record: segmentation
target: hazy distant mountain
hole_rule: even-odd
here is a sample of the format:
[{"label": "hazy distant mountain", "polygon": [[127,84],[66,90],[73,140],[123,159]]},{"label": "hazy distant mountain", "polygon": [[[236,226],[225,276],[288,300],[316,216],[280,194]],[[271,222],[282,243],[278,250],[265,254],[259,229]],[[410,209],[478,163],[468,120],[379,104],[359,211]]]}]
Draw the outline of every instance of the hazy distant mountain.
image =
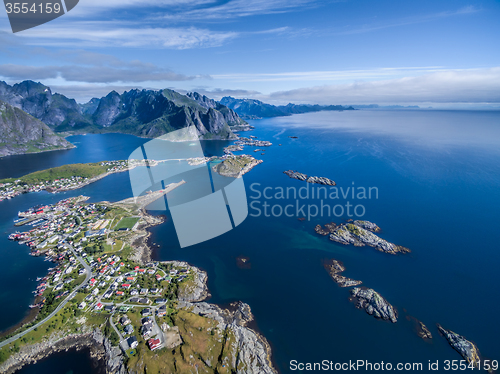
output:
[{"label": "hazy distant mountain", "polygon": [[366,105],[352,105],[353,108],[358,109],[419,109],[420,107],[415,105],[411,106],[392,105],[382,106],[381,106],[377,104],[370,104]]},{"label": "hazy distant mountain", "polygon": [[73,130],[87,127],[91,125],[91,122],[83,116],[81,108],[74,99],[69,99],[63,95],[57,94],[52,94],[51,89],[45,85],[28,80],[11,86],[4,82],[0,81],[0,100],[20,109],[40,120],[57,131]]},{"label": "hazy distant mountain", "polygon": [[72,148],[73,145],[61,137],[57,135],[46,125],[39,120],[19,109],[7,103],[0,101],[0,156],[28,153],[59,149]]},{"label": "hazy distant mountain", "polygon": [[277,106],[264,103],[258,100],[250,99],[237,99],[230,97],[223,97],[220,102],[223,105],[235,111],[240,117],[247,119],[283,116],[288,116],[293,114],[297,114],[322,111],[333,111],[354,110],[354,108],[340,105],[331,105],[327,106],[299,104],[289,104],[285,106]]}]

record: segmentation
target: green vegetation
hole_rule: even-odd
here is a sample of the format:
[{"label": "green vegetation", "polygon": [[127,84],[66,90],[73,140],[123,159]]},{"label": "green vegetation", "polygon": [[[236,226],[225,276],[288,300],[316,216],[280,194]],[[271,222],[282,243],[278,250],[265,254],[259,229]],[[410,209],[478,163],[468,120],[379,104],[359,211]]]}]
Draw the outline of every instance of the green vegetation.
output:
[{"label": "green vegetation", "polygon": [[70,164],[31,173],[19,178],[12,178],[0,180],[0,183],[5,183],[12,182],[19,179],[22,182],[26,184],[35,184],[49,181],[50,182],[60,179],[74,177],[91,178],[103,174],[107,172],[107,167],[103,166],[99,163],[88,163],[86,164]]},{"label": "green vegetation", "polygon": [[140,217],[126,217],[122,219],[121,220],[114,228],[114,230],[119,230],[117,229],[125,228],[132,229],[138,221],[139,221]]}]

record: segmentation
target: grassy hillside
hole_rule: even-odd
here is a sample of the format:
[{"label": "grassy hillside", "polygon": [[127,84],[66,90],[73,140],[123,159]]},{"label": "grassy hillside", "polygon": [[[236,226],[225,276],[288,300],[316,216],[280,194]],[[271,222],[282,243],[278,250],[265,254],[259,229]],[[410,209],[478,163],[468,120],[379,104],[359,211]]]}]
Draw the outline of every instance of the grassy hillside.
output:
[{"label": "grassy hillside", "polygon": [[103,166],[99,163],[88,163],[86,164],[70,164],[31,173],[19,178],[12,178],[0,180],[0,183],[5,183],[12,182],[16,180],[20,180],[27,184],[35,184],[48,181],[50,182],[59,179],[79,176],[83,178],[91,178],[103,174],[107,172],[107,166]]}]

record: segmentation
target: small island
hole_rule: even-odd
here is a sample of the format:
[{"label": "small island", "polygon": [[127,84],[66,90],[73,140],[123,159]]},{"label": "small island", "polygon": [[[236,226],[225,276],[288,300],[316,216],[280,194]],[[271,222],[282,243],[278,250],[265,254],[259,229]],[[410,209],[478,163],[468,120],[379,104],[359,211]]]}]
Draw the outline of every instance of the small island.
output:
[{"label": "small island", "polygon": [[440,324],[436,324],[440,333],[444,336],[450,345],[452,347],[466,360],[468,364],[473,366],[479,369],[480,357],[479,352],[475,344],[469,341],[462,336],[450,330],[445,330]]},{"label": "small island", "polygon": [[362,281],[354,280],[341,275],[339,274],[345,271],[345,267],[340,261],[336,260],[331,260],[327,261],[324,261],[323,265],[333,280],[341,287],[349,287],[356,286],[362,283]]},{"label": "small island", "polygon": [[256,159],[249,155],[233,155],[231,156],[226,156],[220,163],[216,163],[212,168],[213,171],[222,176],[236,178],[240,178],[259,164],[264,161]]},{"label": "small island", "polygon": [[358,309],[364,309],[368,314],[380,319],[389,320],[393,323],[396,323],[398,315],[394,307],[378,293],[372,289],[366,288],[355,288],[351,290],[351,296],[350,300],[353,301]]},{"label": "small island", "polygon": [[291,178],[310,183],[323,185],[334,186],[337,184],[332,180],[324,177],[311,176],[308,176],[305,174],[292,170],[288,170],[283,172],[285,174]]},{"label": "small island", "polygon": [[[408,248],[389,242],[373,233],[372,231],[379,232],[380,228],[376,225],[368,221],[354,221],[352,222],[344,223],[337,226],[330,234],[329,238],[333,241],[346,245],[352,245],[360,247],[365,246],[369,246],[374,248],[381,252],[390,254],[405,253],[411,252]],[[325,235],[325,231],[321,231]]]}]

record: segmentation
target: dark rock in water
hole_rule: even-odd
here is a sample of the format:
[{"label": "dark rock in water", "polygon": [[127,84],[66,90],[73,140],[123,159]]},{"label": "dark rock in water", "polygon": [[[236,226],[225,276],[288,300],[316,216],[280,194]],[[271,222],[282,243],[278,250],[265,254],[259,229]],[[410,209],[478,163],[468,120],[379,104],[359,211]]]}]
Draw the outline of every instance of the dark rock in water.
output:
[{"label": "dark rock in water", "polygon": [[284,175],[285,174],[291,178],[303,181],[307,180],[307,175],[300,173],[296,171],[290,170],[286,170],[288,171],[284,171]]},{"label": "dark rock in water", "polygon": [[330,233],[334,232],[335,228],[336,230],[337,225],[333,222],[329,223],[328,223],[324,225],[330,232]]},{"label": "dark rock in water", "polygon": [[479,352],[476,346],[471,342],[464,338],[464,337],[449,330],[444,329],[440,324],[437,324],[438,329],[452,347],[466,360],[468,364],[479,368],[479,364],[480,360]]},{"label": "dark rock in water", "polygon": [[315,232],[320,235],[324,235],[325,236],[330,234],[329,230],[325,229],[320,225],[319,224],[315,226]]},{"label": "dark rock in water", "polygon": [[417,332],[418,336],[422,338],[423,339],[432,339],[432,335],[430,331],[425,324],[424,324],[420,321],[418,321]]},{"label": "dark rock in water", "polygon": [[418,336],[424,340],[428,339],[432,339],[432,335],[430,331],[424,323],[414,317],[410,316],[405,317],[410,321],[413,321],[415,330]]},{"label": "dark rock in water", "polygon": [[296,136],[289,136],[289,138],[295,139],[299,138]]},{"label": "dark rock in water", "polygon": [[361,281],[354,280],[343,276],[338,273],[345,271],[344,265],[340,261],[332,259],[333,260],[327,260],[322,263],[324,267],[330,275],[333,280],[341,287],[349,287],[356,286],[362,283]]},{"label": "dark rock in water", "polygon": [[[411,252],[408,248],[391,243],[383,239],[371,232],[353,223],[346,223],[338,226],[330,235],[330,240],[346,245],[363,246],[368,245],[382,252],[391,254],[402,253],[407,253]],[[367,222],[366,220],[361,222]]]},{"label": "dark rock in water", "polygon": [[334,181],[324,177],[320,177],[312,176],[310,177],[308,177],[306,181],[309,183],[312,183],[324,185],[335,186],[336,184]]},{"label": "dark rock in water", "polygon": [[336,184],[335,182],[327,178],[322,177],[310,176],[310,177],[305,174],[292,170],[291,170],[284,171],[284,175],[285,174],[291,178],[303,181],[307,181],[308,183],[312,183],[326,185],[335,186]]},{"label": "dark rock in water", "polygon": [[243,269],[251,269],[251,263],[249,258],[244,256],[240,256],[236,259],[238,268]]},{"label": "dark rock in water", "polygon": [[351,290],[351,296],[350,301],[356,302],[356,307],[360,309],[364,309],[367,313],[374,316],[374,317],[386,320],[390,320],[391,322],[396,323],[397,321],[397,312],[393,306],[389,303],[378,293],[372,289],[365,289],[357,287]]}]

